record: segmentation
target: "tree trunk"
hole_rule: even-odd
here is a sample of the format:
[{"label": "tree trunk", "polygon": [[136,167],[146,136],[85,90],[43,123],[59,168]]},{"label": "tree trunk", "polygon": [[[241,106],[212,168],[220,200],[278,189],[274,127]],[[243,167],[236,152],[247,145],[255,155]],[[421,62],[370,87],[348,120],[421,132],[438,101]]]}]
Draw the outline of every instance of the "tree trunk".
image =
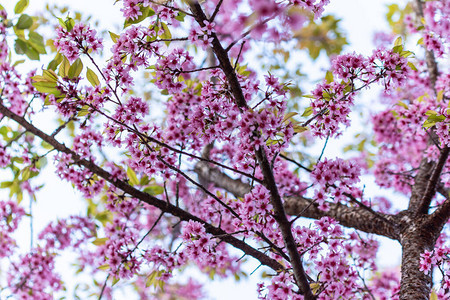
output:
[{"label": "tree trunk", "polygon": [[410,226],[404,226],[404,230],[401,235],[402,253],[401,280],[400,300],[428,300],[432,285],[431,274],[426,274],[420,270],[420,254],[424,253],[425,250],[431,251],[433,249],[437,236],[431,229],[424,226],[417,219],[412,222],[404,222]]}]

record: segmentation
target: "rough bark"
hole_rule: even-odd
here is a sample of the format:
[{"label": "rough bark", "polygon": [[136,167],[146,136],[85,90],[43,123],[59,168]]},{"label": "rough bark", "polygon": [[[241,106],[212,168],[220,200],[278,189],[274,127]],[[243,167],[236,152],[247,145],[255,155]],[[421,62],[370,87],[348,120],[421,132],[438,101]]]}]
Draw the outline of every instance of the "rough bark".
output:
[{"label": "rough bark", "polygon": [[426,274],[419,269],[420,261],[420,254],[424,253],[425,250],[432,250],[439,233],[432,229],[426,221],[427,217],[417,217],[408,212],[402,219],[403,226],[401,235],[402,255],[401,277],[400,298],[402,300],[425,300],[429,299],[430,292],[432,285],[431,274]]},{"label": "rough bark", "polygon": [[[323,211],[318,208],[318,204],[311,199],[300,196],[292,196],[290,197],[284,197],[284,207],[287,214],[294,216],[300,215],[306,218],[319,219],[326,216],[335,219],[343,226],[360,230],[367,233],[371,233],[387,237],[396,240],[400,240],[400,231],[397,225],[398,220],[397,216],[375,212],[375,214],[361,207],[355,206],[349,206],[338,203],[329,203],[330,209],[327,211]],[[238,179],[234,179],[225,174],[218,169],[205,162],[198,162],[195,167],[194,170],[200,178],[207,178],[215,187],[222,188],[231,193],[237,197],[242,197],[251,190],[251,186]]]}]

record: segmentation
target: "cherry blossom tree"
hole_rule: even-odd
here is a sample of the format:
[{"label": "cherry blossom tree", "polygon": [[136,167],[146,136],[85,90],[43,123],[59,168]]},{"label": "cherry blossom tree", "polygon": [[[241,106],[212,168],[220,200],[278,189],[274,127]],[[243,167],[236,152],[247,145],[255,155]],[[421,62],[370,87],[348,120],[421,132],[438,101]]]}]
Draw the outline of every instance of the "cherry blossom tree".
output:
[{"label": "cherry blossom tree", "polygon": [[[1,186],[10,196],[0,202],[0,257],[4,271],[1,275],[2,295],[16,299],[51,299],[64,296],[67,285],[72,285],[76,296],[112,299],[115,290],[132,286],[140,299],[200,299],[206,297],[201,284],[183,274],[187,268],[196,268],[214,278],[246,276],[244,260],[258,261],[265,276],[255,288],[261,299],[450,299],[448,220],[450,216],[450,165],[447,161],[450,149],[450,74],[448,68],[450,25],[450,4],[447,0],[435,1],[414,0],[404,6],[390,5],[387,16],[393,31],[375,35],[376,47],[368,57],[345,49],[346,40],[335,17],[322,14],[329,0],[157,0],[117,0],[123,15],[123,30],[104,32],[81,14],[70,15],[63,9],[48,7],[47,12],[36,16],[27,15],[28,0],[18,0],[12,12],[0,7],[0,166],[4,168]],[[51,221],[31,242],[31,250],[16,246],[17,227],[33,216],[31,208],[39,202],[39,178],[48,158],[61,180],[70,182],[86,201],[87,213]],[[401,270],[382,270],[376,258],[379,246],[378,235],[397,241],[402,247]],[[310,92],[301,83],[308,80],[297,60],[305,52],[313,59],[328,57],[330,69]],[[54,267],[64,252],[75,252],[77,272],[93,278],[87,287],[63,281]],[[353,143],[332,157],[322,157],[328,142],[351,130],[359,132]],[[376,105],[371,105],[358,94],[376,85],[381,89]],[[42,113],[59,122],[51,131],[43,129]],[[377,195],[366,195],[365,185],[378,186]],[[361,123],[354,119],[363,106]],[[399,210],[401,199],[407,199],[407,206]],[[42,66],[30,71],[33,61]]]}]

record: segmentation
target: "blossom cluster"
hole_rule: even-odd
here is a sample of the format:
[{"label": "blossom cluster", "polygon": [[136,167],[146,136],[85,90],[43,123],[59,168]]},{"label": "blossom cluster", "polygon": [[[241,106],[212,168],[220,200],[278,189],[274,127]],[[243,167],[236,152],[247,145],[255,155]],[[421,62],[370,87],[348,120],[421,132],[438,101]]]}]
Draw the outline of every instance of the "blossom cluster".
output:
[{"label": "blossom cluster", "polygon": [[24,210],[14,202],[10,201],[0,201],[0,227],[1,231],[0,236],[0,258],[7,257],[12,254],[15,247],[16,246],[15,241],[11,235],[17,228],[21,220],[25,214]]},{"label": "blossom cluster", "polygon": [[70,155],[65,153],[61,153],[55,156],[56,166],[56,172],[59,177],[70,182],[75,185],[78,190],[83,193],[84,196],[88,198],[98,194],[102,189],[105,183],[104,179],[100,178],[96,176],[89,170],[83,167],[78,166],[74,161]]},{"label": "blossom cluster", "polygon": [[181,236],[184,243],[184,247],[183,251],[187,259],[195,262],[203,270],[208,271],[215,270],[219,276],[224,276],[229,272],[235,273],[239,266],[239,264],[234,256],[230,255],[224,244],[217,242],[213,235],[206,233],[204,226],[198,222],[190,220],[183,225]]},{"label": "blossom cluster", "polygon": [[314,182],[318,184],[318,188],[315,194],[315,198],[321,209],[327,210],[327,205],[325,201],[327,198],[327,194],[333,198],[335,202],[340,202],[346,200],[347,196],[344,194],[349,194],[355,197],[359,197],[361,195],[361,191],[353,186],[360,181],[359,177],[361,172],[361,167],[351,161],[346,161],[340,158],[330,160],[326,158],[322,161],[319,161],[311,173],[311,177],[313,178]]},{"label": "blossom cluster", "polygon": [[447,238],[447,234],[441,233],[435,245],[434,249],[430,251],[426,249],[420,256],[420,270],[426,274],[430,273],[434,267],[438,267],[442,274],[441,284],[440,288],[437,293],[439,299],[447,299],[450,295],[449,289],[450,287],[450,270],[448,267],[450,260],[450,248],[445,242]]},{"label": "blossom cluster", "polygon": [[313,90],[312,95],[314,99],[311,104],[315,122],[311,125],[311,129],[314,135],[323,137],[330,136],[334,136],[339,134],[339,124],[349,126],[349,115],[356,91],[368,86],[375,82],[382,82],[386,91],[405,83],[409,69],[406,59],[396,52],[381,48],[374,51],[372,55],[368,57],[364,57],[356,54],[348,54],[337,56],[332,62],[332,73],[336,78],[330,82],[324,82],[320,84]]},{"label": "blossom cluster", "polygon": [[449,51],[450,39],[449,40],[450,32],[450,22],[448,18],[450,11],[446,2],[444,1],[427,1],[424,5],[423,12],[424,18],[420,20],[409,14],[405,19],[405,22],[409,30],[414,33],[421,31],[423,38],[423,43],[426,49],[434,52],[437,57],[441,57]]},{"label": "blossom cluster", "polygon": [[[38,241],[39,245],[26,254],[14,259],[8,271],[8,286],[15,291],[15,294],[22,299],[53,299],[53,293],[64,289],[63,283],[59,275],[55,269],[55,261],[58,252],[70,247],[76,250],[80,245],[85,243],[95,235],[95,226],[93,222],[85,217],[73,216],[66,219],[60,220],[45,227],[38,236]],[[14,207],[10,204],[10,208]]]},{"label": "blossom cluster", "polygon": [[56,37],[54,41],[54,45],[61,53],[65,55],[70,62],[76,61],[75,60],[80,57],[80,53],[88,53],[88,51],[99,52],[102,48],[102,42],[101,38],[97,37],[96,29],[91,29],[89,25],[85,25],[81,23],[76,23],[70,31],[68,28],[63,28],[62,26],[58,27],[56,31]]},{"label": "blossom cluster", "polygon": [[[328,217],[323,217],[313,223],[310,228],[301,226],[294,226],[293,231],[294,237],[298,244],[298,251],[304,256],[304,260],[313,262],[315,266],[314,269],[306,270],[311,272],[310,276],[317,276],[316,282],[311,283],[315,291],[321,291],[318,295],[318,299],[334,299],[339,297],[350,298],[354,297],[360,293],[363,284],[359,279],[359,272],[369,268],[376,270],[375,261],[378,244],[376,240],[369,238],[363,238],[355,233],[352,233],[343,240],[342,237],[344,233],[341,226],[338,225],[336,221]],[[262,283],[258,284],[258,289],[259,299],[298,299],[302,299],[299,295],[295,293],[294,281],[291,274],[282,272],[273,278],[270,284],[266,285]],[[380,279],[380,282],[386,283],[389,278],[384,279]],[[363,292],[359,297],[364,298]]]}]

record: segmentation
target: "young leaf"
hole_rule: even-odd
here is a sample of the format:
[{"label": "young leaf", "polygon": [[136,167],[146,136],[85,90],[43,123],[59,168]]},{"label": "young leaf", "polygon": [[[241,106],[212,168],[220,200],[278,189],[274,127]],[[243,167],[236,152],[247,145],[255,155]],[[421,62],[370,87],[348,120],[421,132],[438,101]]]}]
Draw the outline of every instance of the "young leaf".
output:
[{"label": "young leaf", "polygon": [[71,78],[75,78],[79,77],[80,73],[81,73],[83,68],[83,64],[80,58],[78,58],[70,67],[68,71],[68,77]]},{"label": "young leaf", "polygon": [[100,82],[96,73],[89,68],[87,68],[86,75],[86,77],[93,87],[100,85]]},{"label": "young leaf", "polygon": [[29,36],[29,44],[37,51],[41,54],[46,54],[45,46],[43,37],[39,34],[37,32],[31,31],[28,36]]},{"label": "young leaf", "polygon": [[100,266],[97,268],[100,270],[109,270],[110,267],[109,264],[104,264]]},{"label": "young leaf", "polygon": [[118,35],[110,31],[109,32],[110,36],[112,41],[115,43],[117,42],[117,39],[121,36],[119,35]]},{"label": "young leaf", "polygon": [[27,0],[19,0],[15,6],[14,11],[15,14],[19,14],[23,12],[27,7],[29,5],[29,1]]},{"label": "young leaf", "polygon": [[39,92],[44,93],[49,93],[53,94],[58,95],[60,94],[59,90],[56,87],[56,82],[47,82],[43,81],[41,82],[33,82],[32,84]]},{"label": "young leaf", "polygon": [[129,181],[131,185],[138,185],[139,183],[139,181],[134,170],[129,167],[127,169],[127,173]]},{"label": "young leaf", "polygon": [[58,75],[62,77],[67,77],[68,75],[69,70],[70,66],[70,63],[66,57],[64,55],[63,60],[61,66],[60,64]]},{"label": "young leaf", "polygon": [[303,117],[307,117],[310,116],[313,112],[312,108],[311,107],[308,107],[308,109],[307,107],[301,116]]},{"label": "young leaf", "polygon": [[26,29],[30,28],[33,24],[33,20],[30,16],[26,14],[22,14],[19,18],[17,22],[16,27],[18,29]]},{"label": "young leaf", "polygon": [[93,241],[92,240],[92,244],[96,245],[97,246],[104,245],[109,238],[105,237],[106,238],[98,238]]}]

